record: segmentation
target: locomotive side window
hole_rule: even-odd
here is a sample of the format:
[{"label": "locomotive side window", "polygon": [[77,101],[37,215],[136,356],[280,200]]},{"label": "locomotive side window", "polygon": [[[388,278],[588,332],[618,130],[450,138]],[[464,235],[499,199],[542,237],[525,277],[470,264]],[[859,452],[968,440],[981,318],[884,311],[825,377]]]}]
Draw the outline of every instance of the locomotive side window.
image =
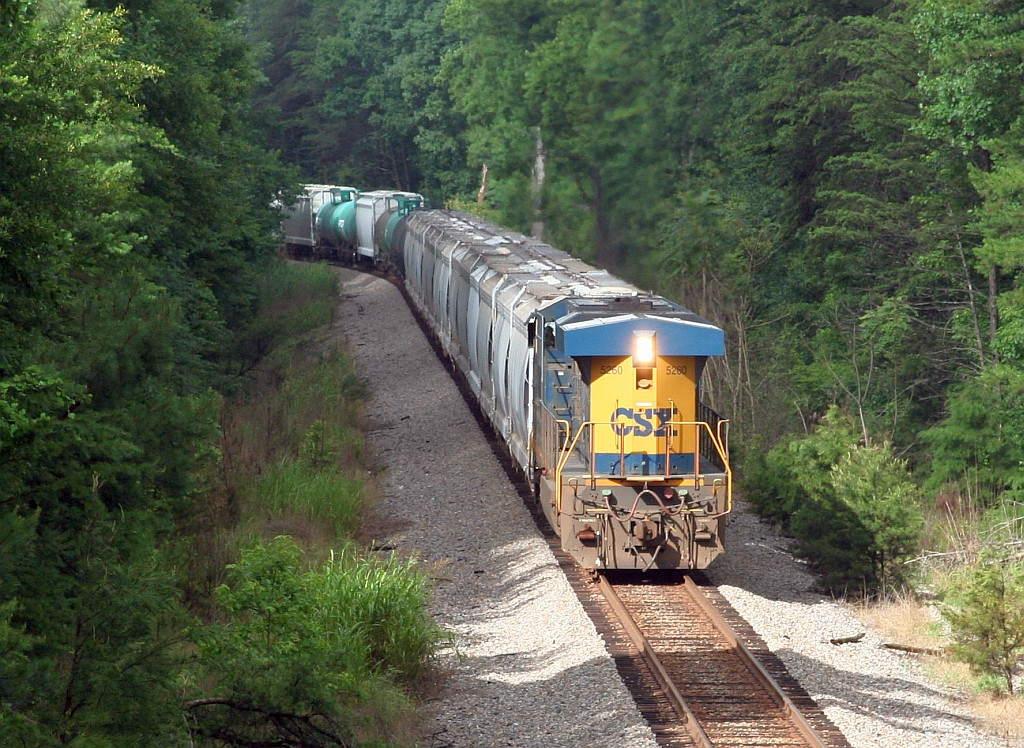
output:
[{"label": "locomotive side window", "polygon": [[544,326],[544,347],[547,349],[551,349],[555,348],[555,332],[553,324],[548,324]]}]

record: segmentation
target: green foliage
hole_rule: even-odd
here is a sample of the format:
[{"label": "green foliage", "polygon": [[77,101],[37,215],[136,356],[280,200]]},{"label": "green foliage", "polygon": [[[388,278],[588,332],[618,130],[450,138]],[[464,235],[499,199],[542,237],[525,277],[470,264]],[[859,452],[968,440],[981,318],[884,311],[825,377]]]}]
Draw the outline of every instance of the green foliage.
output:
[{"label": "green foliage", "polygon": [[334,314],[334,302],[337,289],[337,276],[325,265],[299,265],[281,262],[268,265],[255,281],[254,310],[250,318],[234,338],[232,356],[237,362],[241,372],[248,372],[272,352],[293,345],[310,331],[331,321]]},{"label": "green foliage", "polygon": [[811,500],[794,514],[791,525],[800,547],[800,552],[825,573],[824,584],[832,590],[861,587],[872,590],[896,587],[907,581],[901,563],[914,554],[922,524],[920,492],[908,474],[905,463],[894,458],[889,445],[860,447],[847,452],[829,471],[830,485],[827,492],[812,494]]},{"label": "green foliage", "polygon": [[423,191],[440,203],[452,195],[468,189],[475,173],[464,168],[463,120],[450,101],[446,90],[434,82],[451,37],[440,26],[446,3],[390,0],[373,4],[316,0],[258,0],[247,7],[249,37],[266,49],[265,71],[268,83],[257,93],[256,105],[267,121],[269,141],[291,162],[300,167],[307,181],[353,184],[359,188],[398,187]]},{"label": "green foliage", "polygon": [[[492,185],[487,198],[512,226],[524,229],[540,221],[551,240],[568,251],[612,267],[623,261],[625,247],[653,244],[649,232],[640,230],[661,218],[669,206],[672,189],[664,186],[673,164],[665,165],[665,149],[671,149],[676,124],[664,115],[665,80],[658,67],[661,62],[660,35],[673,26],[671,10],[645,1],[618,3],[599,0],[564,7],[556,3],[529,0],[499,7],[489,0],[466,0],[449,4],[446,21],[457,39],[442,68],[442,79],[467,121],[470,164],[487,164]],[[509,188],[527,180],[530,192]]]},{"label": "green foliage", "polygon": [[0,269],[0,376],[11,372],[20,354],[58,327],[57,308],[77,287],[81,273],[125,252],[132,245],[130,195],[138,177],[133,161],[143,142],[161,143],[160,133],[142,124],[140,110],[132,98],[144,80],[160,73],[156,67],[117,57],[122,43],[117,18],[72,7],[48,21],[32,20],[30,12],[6,28],[0,39],[0,159]]},{"label": "green foliage", "polygon": [[1000,299],[1000,324],[991,348],[999,357],[1002,362],[1015,368],[1024,367],[1024,305],[1020,302],[1020,292],[1011,292]]},{"label": "green foliage", "polygon": [[1024,658],[1024,568],[1018,560],[999,553],[983,555],[976,565],[967,567],[958,572],[951,581],[941,613],[950,626],[954,642],[954,652],[957,658],[971,666],[976,674],[992,677],[993,690],[1000,692],[1003,686],[1011,695],[1014,690],[1014,676]]},{"label": "green foliage", "polygon": [[949,414],[942,422],[923,434],[933,456],[928,488],[937,490],[948,484],[955,485],[961,494],[973,498],[979,506],[992,507],[1001,497],[1018,499],[1024,486],[1024,376],[1016,366],[1000,364],[988,367],[976,378],[968,381],[951,393],[948,403]]},{"label": "green foliage", "polygon": [[523,93],[527,64],[539,46],[552,37],[557,19],[546,0],[519,0],[509,3],[492,0],[456,0],[449,3],[445,12],[445,26],[455,35],[456,43],[444,56],[440,76],[467,122],[468,160],[472,165],[487,164],[495,180],[499,182],[530,167],[537,135],[531,130],[538,124]]},{"label": "green foliage", "polygon": [[[135,249],[160,260],[161,282],[182,296],[192,296],[198,287],[214,294],[216,320],[195,319],[203,328],[215,323],[237,328],[252,311],[252,287],[262,262],[272,254],[279,215],[268,199],[290,181],[291,175],[258,143],[248,99],[258,80],[254,57],[232,18],[239,4],[233,0],[210,3],[193,0],[146,0],[129,4],[122,27],[124,56],[157,64],[164,74],[140,87],[134,99],[144,107],[145,122],[161,130],[165,143],[150,142],[134,162],[141,179],[137,196],[127,202],[134,214],[133,228],[140,238]],[[114,0],[91,0],[97,6],[112,9],[122,5]]]},{"label": "green foliage", "polygon": [[363,453],[363,443],[362,436],[351,423],[329,423],[323,420],[315,420],[307,431],[299,448],[299,457],[313,470],[325,470],[353,457],[361,457]]},{"label": "green foliage", "polygon": [[[1024,217],[1022,180],[1024,176],[1024,120],[1017,120],[1002,138],[983,142],[991,154],[991,164],[985,169],[971,168],[971,180],[984,202],[975,211],[975,221],[969,226],[983,236],[983,244],[977,251],[977,262],[983,267],[995,266],[1008,273],[1018,273],[1024,266],[1024,246],[1019,235],[1020,222]],[[1022,50],[1020,63],[1024,64],[1024,50]]]},{"label": "green foliage", "polygon": [[793,461],[787,450],[780,446],[770,450],[756,450],[750,455],[745,463],[745,470],[741,485],[741,492],[760,515],[787,528],[793,515],[801,505],[809,500],[808,492],[803,488],[793,468]]},{"label": "green foliage", "polygon": [[[316,525],[329,528],[337,538],[350,537],[360,519],[366,501],[362,479],[345,476],[337,469],[338,461],[337,451],[332,457],[325,459],[320,444],[312,450],[304,450],[306,459],[300,462],[284,461],[268,469],[258,482],[248,511],[273,526],[275,520],[297,518]],[[333,451],[338,445],[329,445]],[[328,466],[333,462],[333,470]]]},{"label": "green foliage", "polygon": [[998,135],[1020,116],[1022,97],[1020,62],[1024,46],[1021,22],[1024,15],[1016,4],[981,0],[923,0],[913,20],[915,32],[929,54],[931,67],[921,84],[930,99],[923,126],[938,136],[952,137],[959,146],[968,151],[974,148],[980,140]]},{"label": "green foliage", "polygon": [[349,552],[336,555],[327,562],[312,582],[318,598],[328,602],[321,610],[331,627],[356,632],[361,640],[362,657],[371,672],[390,674],[404,682],[410,682],[421,675],[437,647],[446,640],[428,615],[429,589],[425,574],[414,560],[404,561],[391,556],[381,560],[363,560]]},{"label": "green foliage", "polygon": [[797,542],[797,553],[806,558],[823,574],[822,585],[835,592],[870,591],[902,584],[905,580],[901,563],[915,552],[922,523],[920,493],[907,471],[906,464],[895,458],[889,444],[870,446],[858,445],[858,435],[852,420],[832,408],[812,434],[778,446],[751,464],[751,475],[742,488],[760,512],[787,524]]},{"label": "green foliage", "polygon": [[[62,547],[52,528],[41,527],[27,554],[19,558],[15,576],[7,578],[8,587],[18,581],[17,596],[4,602],[0,658],[0,687],[3,691],[0,721],[30,745],[84,744],[181,745],[176,679],[184,656],[180,648],[181,615],[173,576],[164,560],[155,554],[145,557],[150,526],[146,514],[125,512],[118,523],[82,528],[76,537]],[[57,571],[46,562],[49,555],[61,550],[69,568]],[[48,587],[42,595],[36,584]]]},{"label": "green foliage", "polygon": [[373,690],[390,689],[400,703],[397,682],[416,676],[442,639],[426,612],[427,596],[425,579],[412,562],[363,560],[347,552],[331,558],[320,570],[305,570],[298,547],[289,538],[278,538],[269,544],[259,544],[244,551],[228,583],[217,591],[227,621],[196,630],[200,651],[192,687],[203,686],[203,694],[187,704],[193,720],[192,733],[240,742],[278,739],[289,733],[312,736],[313,744],[356,744],[356,738],[387,736],[388,724],[370,722],[366,707]]},{"label": "green foliage", "polygon": [[[286,370],[287,374],[264,417],[273,432],[267,435],[280,446],[278,451],[271,450],[269,454],[304,456],[310,464],[339,462],[349,464],[362,454],[362,440],[354,431],[359,407],[368,392],[366,382],[355,372],[352,360],[339,351],[331,351],[315,359],[317,365],[292,371]],[[288,366],[288,358],[283,363]]]},{"label": "green foliage", "polygon": [[247,267],[271,246],[275,214],[268,204],[276,179],[273,162],[240,127],[252,72],[225,15],[231,3],[213,7],[170,0],[99,13],[74,2],[5,5],[0,31],[0,358],[0,734],[28,745],[185,745],[178,690],[184,621],[173,544],[217,455],[221,397],[216,394],[227,320],[237,319],[250,298]]}]

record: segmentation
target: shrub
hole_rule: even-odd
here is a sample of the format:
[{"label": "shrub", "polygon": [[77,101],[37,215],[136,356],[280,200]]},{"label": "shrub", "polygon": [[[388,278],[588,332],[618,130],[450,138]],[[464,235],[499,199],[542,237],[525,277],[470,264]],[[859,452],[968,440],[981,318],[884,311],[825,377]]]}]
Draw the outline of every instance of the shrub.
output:
[{"label": "shrub", "polygon": [[797,553],[810,561],[823,575],[823,585],[834,591],[874,590],[886,585],[900,585],[903,579],[901,562],[915,550],[922,523],[919,491],[910,478],[904,462],[896,459],[889,445],[862,446],[852,420],[833,407],[811,435],[779,445],[751,464],[755,470],[744,486],[751,491],[756,508],[788,526],[797,542]]},{"label": "shrub", "polygon": [[752,453],[745,463],[745,473],[741,485],[741,493],[760,515],[787,528],[795,511],[809,500],[809,495],[798,479],[792,467],[792,459],[785,449],[780,448],[765,452],[761,451]]},{"label": "shrub", "polygon": [[412,562],[366,560],[349,551],[334,556],[320,569],[306,570],[300,549],[291,538],[280,537],[245,550],[238,564],[232,565],[229,583],[218,588],[218,598],[226,621],[196,628],[194,636],[199,650],[191,681],[198,695],[186,704],[192,716],[192,733],[236,744],[286,744],[273,741],[305,734],[318,736],[316,744],[351,744],[386,737],[395,716],[379,710],[383,703],[395,705],[400,712],[412,709],[399,684],[418,677],[443,636],[427,614],[428,593],[425,577]]},{"label": "shrub", "polygon": [[828,481],[816,489],[813,499],[798,510],[792,521],[792,529],[798,540],[801,554],[813,560],[814,564],[826,574],[825,585],[832,590],[855,587],[870,591],[887,586],[899,586],[905,581],[901,562],[915,551],[922,523],[920,492],[910,479],[904,463],[893,456],[889,444],[874,447],[854,446],[828,471]]},{"label": "shrub", "polygon": [[1013,677],[1024,657],[1024,569],[1019,561],[1008,559],[1004,553],[987,553],[974,565],[965,567],[953,576],[942,611],[943,617],[949,622],[954,643],[953,651],[956,657],[970,666],[973,672],[987,678],[993,691],[1000,692],[1003,685],[1011,695],[1014,690]]}]

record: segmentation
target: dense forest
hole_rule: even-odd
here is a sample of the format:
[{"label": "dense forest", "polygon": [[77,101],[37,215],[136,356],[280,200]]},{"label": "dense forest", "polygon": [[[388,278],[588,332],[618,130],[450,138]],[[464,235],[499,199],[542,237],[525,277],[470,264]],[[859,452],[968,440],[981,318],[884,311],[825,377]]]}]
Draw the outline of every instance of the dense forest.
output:
[{"label": "dense forest", "polygon": [[[302,355],[304,334],[331,320],[337,278],[323,267],[293,268],[275,259],[279,216],[271,201],[295,188],[298,175],[263,144],[250,102],[261,76],[251,45],[238,30],[236,2],[7,0],[0,7],[0,742],[5,746],[353,745],[392,740],[410,706],[405,686],[420,673],[439,634],[425,615],[426,585],[420,572],[395,559],[364,559],[349,545],[362,498],[355,421],[364,386],[339,351]],[[284,537],[322,537],[318,546]]]},{"label": "dense forest", "polygon": [[[460,0],[441,2],[326,3],[315,0],[252,0],[245,15],[268,77],[255,97],[271,146],[310,179],[372,187],[392,186],[423,191],[437,203],[466,204],[475,199],[486,167],[485,210],[516,229],[543,231],[550,241],[675,297],[730,329],[732,358],[713,383],[719,407],[732,417],[742,445],[771,446],[793,431],[808,431],[834,404],[853,417],[863,443],[888,443],[936,486],[971,475],[982,497],[1012,491],[1019,475],[1018,447],[1006,442],[998,454],[981,446],[1011,417],[1018,348],[1014,230],[1021,105],[1024,8],[1013,2],[623,2],[579,2]],[[967,426],[957,408],[992,410],[992,422]]]},{"label": "dense forest", "polygon": [[[1024,182],[1024,3],[994,0],[720,1],[389,0],[375,5],[314,0],[251,0],[245,17],[268,74],[255,99],[273,147],[311,178],[360,186],[395,186],[423,191],[436,201],[480,211],[667,294],[727,328],[730,354],[706,382],[714,404],[732,420],[733,449],[753,503],[792,530],[838,588],[874,589],[901,580],[920,544],[946,553],[949,531],[993,511],[988,524],[1010,529],[1024,480],[1024,301],[1018,283],[1024,252],[1020,231]],[[828,560],[829,546],[853,536],[855,548]]]},{"label": "dense forest", "polygon": [[[275,200],[305,181],[411,189],[548,240],[679,301],[726,328],[730,353],[707,377],[707,396],[732,423],[732,451],[750,503],[791,532],[832,590],[861,593],[953,578],[950,623],[965,641],[999,642],[963,652],[979,669],[1012,674],[1022,647],[992,628],[1024,605],[1024,566],[1018,558],[1024,467],[1024,120],[1024,3],[1004,0],[811,1],[803,0],[383,0],[374,4],[349,0],[7,0],[0,8],[0,732],[19,745],[257,745],[285,729],[358,742],[348,725],[367,720],[355,684],[417,670],[410,662],[352,663],[353,640],[335,641],[304,612],[337,589],[342,561],[317,566],[284,541],[261,543],[251,530],[210,541],[211,516],[241,527],[246,493],[263,493],[264,472],[239,488],[228,470],[238,458],[236,415],[255,379],[280,383],[288,367],[267,371],[307,323],[281,314],[283,299],[330,298],[325,277],[284,271],[275,259]],[[294,461],[318,471],[352,434],[317,418],[297,430]],[[344,403],[321,409],[352,414],[359,380],[332,358]],[[298,672],[316,672],[316,683],[285,687]],[[292,630],[317,645],[298,655]],[[268,662],[292,662],[272,675]]]}]

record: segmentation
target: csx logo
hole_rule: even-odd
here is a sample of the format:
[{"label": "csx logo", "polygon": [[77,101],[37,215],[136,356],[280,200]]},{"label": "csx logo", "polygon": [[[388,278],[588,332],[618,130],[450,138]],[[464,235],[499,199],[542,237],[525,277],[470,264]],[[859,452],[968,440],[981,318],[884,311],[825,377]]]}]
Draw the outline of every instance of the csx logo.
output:
[{"label": "csx logo", "polygon": [[674,415],[678,414],[678,410],[671,408],[626,408],[620,407],[614,411],[611,419],[614,432],[620,436],[632,435],[638,437],[656,436],[661,437],[668,435],[678,436],[678,431],[669,427]]}]

